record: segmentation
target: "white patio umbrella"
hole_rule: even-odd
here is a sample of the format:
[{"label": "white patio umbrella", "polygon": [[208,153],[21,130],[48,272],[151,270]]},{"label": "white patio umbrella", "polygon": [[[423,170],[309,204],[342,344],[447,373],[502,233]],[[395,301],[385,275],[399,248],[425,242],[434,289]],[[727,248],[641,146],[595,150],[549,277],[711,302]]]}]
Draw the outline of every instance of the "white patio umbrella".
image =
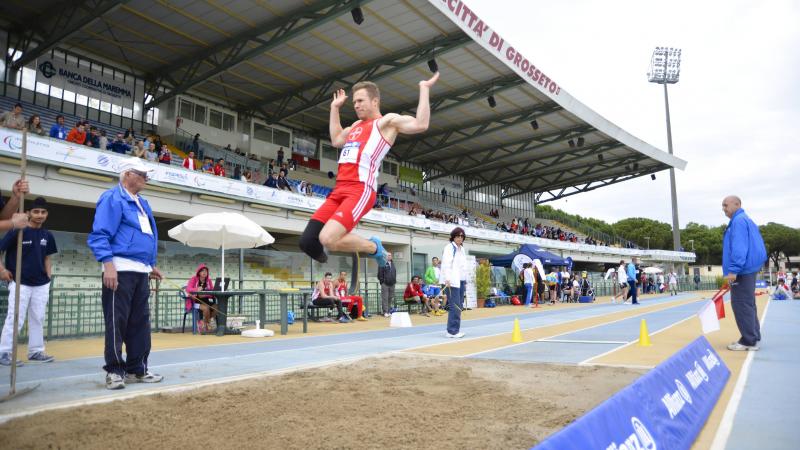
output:
[{"label": "white patio umbrella", "polygon": [[645,273],[650,274],[654,274],[663,273],[663,271],[661,268],[655,267],[646,267],[644,270]]},{"label": "white patio umbrella", "polygon": [[263,228],[245,216],[237,213],[223,212],[219,213],[206,213],[200,214],[169,230],[167,235],[189,246],[216,249],[221,249],[221,263],[222,289],[224,290],[225,269],[224,262],[224,252],[226,248],[230,249],[253,248],[273,243],[275,239]]}]

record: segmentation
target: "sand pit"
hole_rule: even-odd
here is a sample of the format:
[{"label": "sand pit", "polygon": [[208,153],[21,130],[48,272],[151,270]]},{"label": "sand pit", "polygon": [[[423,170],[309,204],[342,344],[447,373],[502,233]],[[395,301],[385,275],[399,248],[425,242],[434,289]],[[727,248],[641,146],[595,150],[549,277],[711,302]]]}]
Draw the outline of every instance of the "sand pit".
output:
[{"label": "sand pit", "polygon": [[129,400],[42,413],[0,424],[0,448],[18,449],[31,448],[94,449],[123,448],[221,448],[244,449],[272,448],[289,449],[328,448],[406,448],[410,449],[529,448],[639,377],[643,371],[605,367],[584,367],[504,362],[491,360],[449,359],[393,355],[178,393],[140,397]]}]

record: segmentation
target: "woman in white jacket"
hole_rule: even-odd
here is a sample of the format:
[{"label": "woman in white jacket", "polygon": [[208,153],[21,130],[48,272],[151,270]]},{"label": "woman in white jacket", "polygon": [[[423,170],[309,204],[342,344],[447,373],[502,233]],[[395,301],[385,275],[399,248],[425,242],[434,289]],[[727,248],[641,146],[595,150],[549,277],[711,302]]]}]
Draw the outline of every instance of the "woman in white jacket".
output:
[{"label": "woman in white jacket", "polygon": [[628,278],[626,272],[626,263],[622,259],[618,268],[616,272],[617,277],[616,281],[621,290],[620,293],[612,298],[612,303],[614,303],[618,297],[621,298],[622,303],[626,300],[629,288],[628,283]]},{"label": "woman in white jacket", "polygon": [[451,338],[462,338],[465,334],[460,331],[461,314],[467,278],[467,253],[463,245],[465,238],[465,232],[460,226],[451,230],[450,241],[443,250],[441,269],[441,280],[445,285],[449,308],[446,337]]}]

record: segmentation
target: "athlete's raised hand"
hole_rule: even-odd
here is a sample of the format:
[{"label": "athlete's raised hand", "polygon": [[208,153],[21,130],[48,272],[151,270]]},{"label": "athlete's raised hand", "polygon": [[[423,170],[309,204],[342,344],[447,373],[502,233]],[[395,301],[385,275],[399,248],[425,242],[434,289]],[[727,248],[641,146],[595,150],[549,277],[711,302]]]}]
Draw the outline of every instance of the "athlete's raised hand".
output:
[{"label": "athlete's raised hand", "polygon": [[333,96],[333,100],[331,104],[331,108],[341,108],[346,100],[347,96],[344,89],[340,89],[335,91]]},{"label": "athlete's raised hand", "polygon": [[419,85],[420,87],[424,87],[431,88],[436,82],[439,78],[439,72],[437,71],[430,79],[421,81],[420,80]]}]

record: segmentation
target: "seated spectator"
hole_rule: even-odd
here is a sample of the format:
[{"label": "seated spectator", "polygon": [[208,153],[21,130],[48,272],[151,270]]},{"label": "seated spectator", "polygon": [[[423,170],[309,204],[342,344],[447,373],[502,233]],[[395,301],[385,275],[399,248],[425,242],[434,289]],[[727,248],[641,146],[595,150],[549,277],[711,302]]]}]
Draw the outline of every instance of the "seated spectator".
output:
[{"label": "seated spectator", "polygon": [[591,283],[588,278],[588,273],[584,270],[581,274],[581,278],[579,282],[579,291],[581,296],[592,296],[592,290]]},{"label": "seated spectator", "polygon": [[272,172],[270,176],[269,176],[264,184],[265,186],[278,189],[278,176],[277,172]]},{"label": "seated spectator", "polygon": [[573,288],[573,284],[569,276],[562,276],[561,287],[561,301],[574,301],[576,291]]},{"label": "seated spectator", "polygon": [[277,181],[277,185],[278,189],[283,190],[292,191],[291,186],[286,176],[288,174],[287,173],[283,168],[279,173]]},{"label": "seated spectator", "polygon": [[323,279],[318,282],[312,295],[312,299],[311,301],[314,306],[325,307],[336,307],[338,315],[337,320],[342,323],[350,322],[350,320],[344,312],[342,308],[342,301],[335,295],[335,291],[331,272],[326,272]]},{"label": "seated spectator", "polygon": [[94,126],[90,126],[89,131],[86,135],[85,140],[83,144],[89,147],[95,148],[99,148],[99,138],[98,129]]},{"label": "seated spectator", "polygon": [[403,299],[406,304],[422,304],[420,314],[429,317],[429,313],[430,309],[428,297],[422,292],[422,288],[420,282],[420,276],[414,275],[406,287],[404,292]]},{"label": "seated spectator", "polygon": [[83,145],[86,140],[86,136],[85,127],[84,123],[79,121],[73,129],[68,133],[66,141],[76,144]]},{"label": "seated spectator", "polygon": [[56,122],[51,128],[49,133],[49,137],[61,140],[66,140],[68,132],[64,124],[64,116],[59,114],[56,118]]},{"label": "seated spectator", "polygon": [[194,151],[189,151],[186,158],[184,158],[182,165],[184,168],[192,171],[196,170],[195,154]]},{"label": "seated spectator", "polygon": [[219,176],[224,177],[226,176],[225,165],[224,167],[225,162],[223,158],[219,158],[213,169],[213,173],[215,176]]},{"label": "seated spectator", "polygon": [[243,174],[242,173],[241,181],[248,182],[248,183],[252,182],[253,176],[252,178],[252,174],[250,170],[245,170]]},{"label": "seated spectator", "polygon": [[205,158],[204,163],[202,167],[202,171],[205,173],[214,175],[214,164],[212,159],[210,158]]},{"label": "seated spectator", "polygon": [[157,162],[158,158],[158,154],[156,148],[156,144],[152,142],[148,146],[144,147],[146,148],[145,153],[145,159],[151,162]]},{"label": "seated spectator", "polygon": [[40,136],[44,136],[45,132],[41,125],[40,115],[33,114],[29,119],[26,125],[26,129],[27,129],[29,133],[35,134]]},{"label": "seated spectator", "polygon": [[[168,147],[162,145],[161,150],[159,156],[159,160],[158,158],[159,163],[170,165],[171,163],[172,156],[171,152]],[[156,147],[158,147],[157,143],[156,145],[155,143]]]},{"label": "seated spectator", "polygon": [[24,118],[22,114],[23,110],[21,103],[16,103],[11,111],[6,112],[0,116],[0,125],[5,127],[14,129],[21,130],[25,127],[25,122]]},{"label": "seated spectator", "polygon": [[135,134],[134,129],[133,127],[129,127],[125,132],[123,137],[125,141],[135,142]]},{"label": "seated spectator", "polygon": [[350,312],[350,317],[360,321],[366,321],[367,319],[363,317],[364,306],[363,301],[363,297],[354,295],[349,295],[346,277],[347,273],[342,270],[334,284],[335,291],[345,308],[345,310]]},{"label": "seated spectator", "polygon": [[298,193],[308,196],[313,196],[313,186],[312,184],[302,180],[298,187]]},{"label": "seated spectator", "polygon": [[772,294],[771,299],[776,300],[785,300],[792,299],[793,296],[790,289],[786,284],[784,279],[780,278]]},{"label": "seated spectator", "polygon": [[109,146],[107,135],[105,130],[100,130],[98,140],[99,145],[98,148],[102,150],[107,150]]},{"label": "seated spectator", "polygon": [[233,151],[230,144],[229,144],[223,149],[229,152],[232,152]]},{"label": "seated spectator", "polygon": [[146,158],[146,151],[144,147],[143,141],[139,140],[137,140],[133,148],[132,149],[132,156],[144,159]]},{"label": "seated spectator", "polygon": [[116,153],[122,154],[126,154],[131,148],[125,143],[122,133],[117,133],[116,138],[109,146],[110,150]]},{"label": "seated spectator", "polygon": [[194,304],[198,304],[202,315],[201,321],[198,325],[199,331],[203,332],[212,331],[210,320],[216,317],[215,298],[211,295],[195,295],[194,292],[201,291],[209,291],[213,290],[213,283],[209,274],[209,269],[205,264],[201,263],[197,268],[194,275],[188,281],[186,287],[187,298],[186,309],[194,308]]}]

